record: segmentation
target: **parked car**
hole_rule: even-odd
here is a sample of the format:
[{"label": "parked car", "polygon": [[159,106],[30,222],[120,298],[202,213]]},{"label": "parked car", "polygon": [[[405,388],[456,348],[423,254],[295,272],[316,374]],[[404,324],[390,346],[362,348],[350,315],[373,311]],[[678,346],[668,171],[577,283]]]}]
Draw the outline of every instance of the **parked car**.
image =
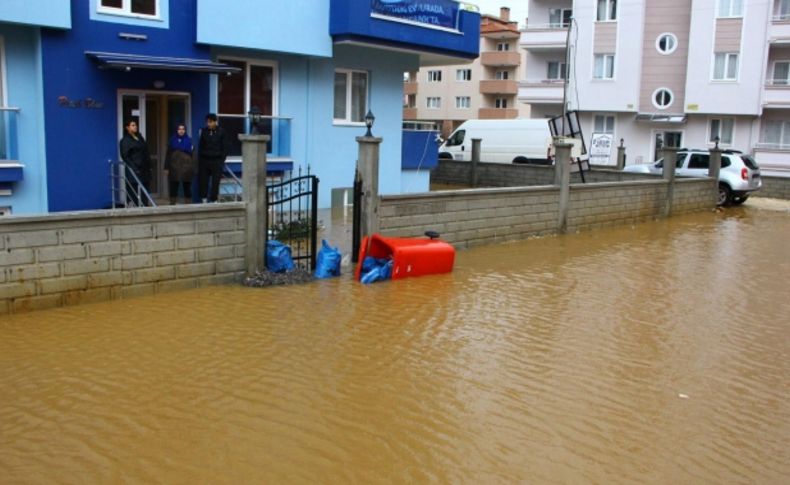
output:
[{"label": "parked car", "polygon": [[[739,205],[746,201],[751,193],[760,189],[762,184],[759,167],[752,157],[735,150],[726,150],[722,152],[721,168],[719,178],[719,188],[718,205]],[[677,153],[676,176],[704,177],[708,176],[709,160],[709,154],[708,150],[692,149],[682,149]],[[632,173],[646,173],[660,175],[663,170],[663,158],[653,163],[627,166],[622,171]]]}]

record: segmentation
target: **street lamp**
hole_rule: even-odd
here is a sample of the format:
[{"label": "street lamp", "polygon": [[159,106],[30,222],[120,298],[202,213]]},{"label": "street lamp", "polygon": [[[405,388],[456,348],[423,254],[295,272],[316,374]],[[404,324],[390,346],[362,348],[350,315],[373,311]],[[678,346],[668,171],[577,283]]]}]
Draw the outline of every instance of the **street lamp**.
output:
[{"label": "street lamp", "polygon": [[369,110],[365,116],[364,121],[367,128],[367,131],[365,135],[367,137],[371,137],[373,136],[371,130],[375,120],[375,117],[371,111]]},{"label": "street lamp", "polygon": [[252,106],[248,112],[248,117],[250,124],[250,134],[255,135],[260,134],[258,126],[261,120],[262,116],[261,109],[257,106]]}]

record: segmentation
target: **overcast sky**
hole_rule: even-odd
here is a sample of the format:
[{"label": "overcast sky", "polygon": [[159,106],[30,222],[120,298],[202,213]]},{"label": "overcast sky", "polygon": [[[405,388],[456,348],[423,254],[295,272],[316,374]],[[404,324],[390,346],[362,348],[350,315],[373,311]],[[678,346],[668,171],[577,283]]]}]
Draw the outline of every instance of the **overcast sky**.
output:
[{"label": "overcast sky", "polygon": [[475,4],[479,6],[481,13],[498,16],[500,12],[500,7],[510,7],[510,17],[512,21],[518,21],[520,27],[524,25],[527,16],[528,4],[528,0],[463,0],[469,3]]}]

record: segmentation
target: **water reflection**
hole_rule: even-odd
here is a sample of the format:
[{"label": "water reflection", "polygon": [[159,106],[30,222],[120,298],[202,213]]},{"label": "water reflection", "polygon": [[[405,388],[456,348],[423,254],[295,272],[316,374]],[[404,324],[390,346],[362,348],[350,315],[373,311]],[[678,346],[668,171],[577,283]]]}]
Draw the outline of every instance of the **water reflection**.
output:
[{"label": "water reflection", "polygon": [[0,471],[8,482],[241,482],[428,481],[484,483],[781,483],[790,473],[788,383],[790,379],[788,324],[790,214],[744,208],[721,213],[708,213],[635,226],[462,251],[453,274],[363,286],[344,278],[293,288],[215,288],[14,316],[0,321]]}]

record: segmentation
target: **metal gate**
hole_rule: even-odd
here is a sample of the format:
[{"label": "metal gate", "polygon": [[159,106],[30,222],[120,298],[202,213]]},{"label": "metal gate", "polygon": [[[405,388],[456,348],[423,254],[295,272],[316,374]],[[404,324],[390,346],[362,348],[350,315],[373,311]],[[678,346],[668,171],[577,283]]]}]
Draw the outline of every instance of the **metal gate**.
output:
[{"label": "metal gate", "polygon": [[355,176],[353,188],[353,211],[352,234],[352,250],[351,259],[353,263],[357,263],[359,258],[359,253],[361,242],[361,213],[362,197],[363,193],[362,188],[362,181],[358,168],[355,172]]},{"label": "metal gate", "polygon": [[318,185],[319,181],[318,177],[309,173],[309,167],[306,175],[302,175],[300,167],[298,176],[287,180],[280,180],[266,185],[267,216],[266,243],[270,240],[277,240],[290,247],[292,259],[298,268],[311,271],[315,269],[317,248]]}]

